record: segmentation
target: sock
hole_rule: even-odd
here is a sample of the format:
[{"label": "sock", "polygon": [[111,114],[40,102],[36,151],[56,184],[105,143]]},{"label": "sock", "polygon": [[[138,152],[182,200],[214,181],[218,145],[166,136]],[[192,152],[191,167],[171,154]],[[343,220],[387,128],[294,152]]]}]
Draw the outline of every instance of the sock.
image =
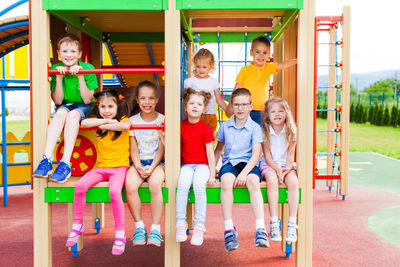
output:
[{"label": "sock", "polygon": [[63,159],[59,162],[61,162],[62,161],[68,165],[69,166],[71,166],[71,163],[70,162]]},{"label": "sock", "polygon": [[[120,238],[124,239],[125,237],[125,231],[123,230],[117,230],[115,233],[115,238]],[[121,241],[115,241],[115,244],[119,245],[123,245],[123,242]]]},{"label": "sock", "polygon": [[273,223],[277,223],[278,221],[278,217],[276,216],[274,216],[270,218],[271,225]]},{"label": "sock", "polygon": [[141,221],[135,222],[135,225],[136,229],[139,228],[145,228],[145,225],[142,219]]},{"label": "sock", "polygon": [[151,232],[153,230],[157,230],[159,233],[161,229],[161,225],[159,224],[152,224],[151,228]]},{"label": "sock", "polygon": [[289,217],[288,224],[296,225],[297,219],[296,217]]},{"label": "sock", "polygon": [[234,229],[233,222],[233,220],[231,219],[229,220],[225,220],[224,223],[225,227],[225,231]]},{"label": "sock", "polygon": [[265,223],[264,219],[256,219],[256,229],[265,229]]}]

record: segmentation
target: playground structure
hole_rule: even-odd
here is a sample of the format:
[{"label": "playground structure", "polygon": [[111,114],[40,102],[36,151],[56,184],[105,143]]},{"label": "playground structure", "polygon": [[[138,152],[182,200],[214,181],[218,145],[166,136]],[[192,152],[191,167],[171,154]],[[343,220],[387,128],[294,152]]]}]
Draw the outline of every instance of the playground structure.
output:
[{"label": "playground structure", "polygon": [[[345,7],[342,16],[331,17],[323,16],[315,18],[315,43],[314,48],[315,52],[314,83],[314,142],[313,148],[314,152],[314,161],[313,188],[315,188],[315,181],[319,179],[326,179],[326,183],[330,191],[333,184],[333,179],[337,180],[336,195],[340,194],[344,201],[348,193],[348,173],[349,151],[349,111],[350,89],[350,64],[349,60],[350,56],[350,7]],[[317,70],[322,67],[329,67],[329,81],[328,86],[317,86]],[[317,97],[318,89],[328,89],[328,105],[326,109],[317,109]],[[317,133],[327,133],[327,153],[316,153]],[[329,63],[326,65],[318,64],[318,48],[322,45],[329,45]],[[327,112],[327,130],[316,130],[316,122],[317,112]],[[322,156],[327,157],[326,164],[326,174],[320,174],[317,165],[317,159]],[[319,34],[324,32],[329,32],[329,42],[323,43],[319,42]],[[340,27],[342,38],[338,40],[338,31]],[[339,78],[339,69],[341,69],[341,75]],[[341,54],[342,61],[338,60]],[[342,53],[338,51],[341,47]]]},{"label": "playground structure", "polygon": [[[301,203],[299,207],[299,233],[296,248],[296,266],[312,266],[312,186],[311,179],[313,171],[311,164],[313,156],[310,148],[312,143],[311,122],[308,118],[313,115],[312,104],[313,50],[314,4],[313,0],[308,0],[294,4],[289,1],[248,1],[244,3],[237,1],[188,1],[184,0],[170,1],[137,1],[128,3],[120,1],[102,1],[68,2],[32,0],[30,4],[31,93],[32,153],[32,162],[35,167],[40,159],[45,140],[47,121],[50,109],[50,98],[47,65],[50,60],[49,44],[56,25],[50,23],[50,16],[74,27],[89,37],[90,62],[101,72],[105,71],[101,63],[101,42],[105,40],[118,48],[124,47],[124,42],[141,43],[164,42],[165,60],[165,105],[166,123],[165,127],[166,145],[166,181],[163,190],[165,206],[165,266],[179,266],[180,244],[175,242],[175,190],[180,167],[179,138],[181,63],[182,38],[190,41],[197,27],[192,27],[193,18],[230,18],[235,20],[251,18],[280,18],[281,22],[272,27],[271,37],[275,48],[274,56],[278,62],[291,58],[298,57],[298,68],[289,69],[274,77],[276,91],[275,95],[284,97],[290,104],[298,123],[298,144],[297,153],[298,173],[301,191]],[[80,178],[75,178],[63,185],[55,184],[39,178],[34,178],[34,266],[52,266],[51,239],[51,202],[68,202],[71,212],[74,182]],[[264,25],[261,29],[241,24],[235,28],[219,26],[214,22],[212,38],[218,33],[222,41],[227,41],[246,32],[252,33],[256,36],[269,31]],[[98,203],[108,202],[108,183],[101,183],[87,193],[87,201]],[[249,203],[245,188],[238,188],[233,190],[235,202]],[[219,203],[219,187],[207,188],[208,202]],[[131,70],[136,69],[132,58],[123,63],[127,54],[115,53],[120,55],[118,65],[129,65]],[[285,202],[286,189],[280,188],[280,203]],[[127,77],[135,78],[127,74],[124,82],[126,86],[136,84]],[[144,203],[148,194],[148,189],[142,188],[141,198]],[[202,32],[199,42],[211,42],[204,37],[208,35]],[[181,36],[181,22],[188,33]],[[157,76],[158,82],[163,83],[163,79]],[[265,197],[265,186],[261,189]],[[101,204],[98,211],[101,215]]]}]

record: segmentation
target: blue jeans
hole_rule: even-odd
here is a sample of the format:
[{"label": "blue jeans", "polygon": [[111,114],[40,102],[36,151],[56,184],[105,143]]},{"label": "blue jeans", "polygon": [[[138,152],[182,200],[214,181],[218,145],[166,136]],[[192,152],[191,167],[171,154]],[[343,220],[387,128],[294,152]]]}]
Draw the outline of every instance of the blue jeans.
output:
[{"label": "blue jeans", "polygon": [[200,164],[186,164],[182,165],[178,182],[177,192],[176,199],[176,217],[178,221],[182,221],[186,220],[186,209],[188,200],[188,196],[189,190],[192,184],[195,197],[195,223],[205,225],[207,200],[206,195],[206,184],[210,176],[210,171],[208,165]]},{"label": "blue jeans", "polygon": [[[247,164],[247,162],[241,162],[234,166],[230,163],[228,163],[222,166],[219,172],[219,179],[226,173],[230,173],[237,177]],[[259,168],[256,165],[249,173],[248,175],[251,174],[257,175],[259,177],[260,183],[262,178]]]},{"label": "blue jeans", "polygon": [[79,112],[81,116],[81,120],[85,118],[91,106],[91,104],[88,105],[84,104],[79,104],[70,103],[66,104],[62,104],[56,107],[56,111],[59,109],[65,109],[69,112],[73,110],[75,110]]},{"label": "blue jeans", "polygon": [[255,110],[253,110],[250,112],[250,116],[254,122],[255,121],[257,123],[262,127],[263,112]]}]

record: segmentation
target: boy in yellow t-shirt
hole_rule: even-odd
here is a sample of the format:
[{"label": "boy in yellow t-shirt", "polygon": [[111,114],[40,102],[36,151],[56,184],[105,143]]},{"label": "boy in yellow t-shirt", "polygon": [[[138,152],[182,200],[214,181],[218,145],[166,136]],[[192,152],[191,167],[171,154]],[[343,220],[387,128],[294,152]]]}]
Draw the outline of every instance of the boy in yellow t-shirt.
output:
[{"label": "boy in yellow t-shirt", "polygon": [[[288,68],[297,64],[297,59],[289,60],[278,64],[266,62],[270,54],[270,42],[266,37],[262,36],[253,39],[251,45],[250,54],[253,58],[253,62],[241,69],[236,79],[236,83],[233,92],[238,88],[247,88],[251,93],[252,97],[253,109],[250,113],[250,117],[256,122],[261,125],[262,121],[262,113],[264,110],[264,103],[269,99],[268,88],[268,84],[270,76],[278,72],[279,70]],[[228,117],[232,116],[233,112],[231,105],[229,105],[227,115]]]}]

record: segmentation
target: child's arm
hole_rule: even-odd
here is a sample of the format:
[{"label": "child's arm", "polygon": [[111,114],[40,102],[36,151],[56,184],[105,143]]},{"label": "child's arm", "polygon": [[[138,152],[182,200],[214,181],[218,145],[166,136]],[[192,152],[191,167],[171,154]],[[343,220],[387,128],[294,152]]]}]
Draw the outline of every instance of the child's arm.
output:
[{"label": "child's arm", "polygon": [[59,66],[55,68],[62,74],[60,74],[56,75],[56,81],[55,90],[51,92],[51,97],[56,105],[60,105],[63,103],[64,97],[63,87],[62,83],[64,76],[64,74],[67,70],[67,68],[63,66]]},{"label": "child's arm", "polygon": [[[228,118],[232,117],[233,113],[233,108],[231,103],[231,99],[230,98],[228,105],[226,113],[227,117],[230,117]],[[238,83],[236,82],[234,87],[232,93],[237,89],[243,87]]]},{"label": "child's arm", "polygon": [[224,144],[224,142],[222,142],[218,141],[217,145],[214,152],[215,160],[215,166],[216,166],[221,156],[223,150]]},{"label": "child's arm", "polygon": [[284,69],[286,69],[297,64],[297,59],[293,59],[289,60],[279,63],[276,64],[276,70],[278,71]]},{"label": "child's arm", "polygon": [[147,167],[145,165],[144,172],[150,176],[154,170],[160,163],[164,156],[165,148],[163,143],[161,142],[159,142],[158,150],[155,156],[151,165]]},{"label": "child's arm", "polygon": [[94,118],[88,118],[81,121],[81,127],[86,128],[100,127],[102,125],[109,124],[118,123],[118,121],[114,119],[110,119]]},{"label": "child's arm", "polygon": [[261,151],[262,148],[261,143],[254,143],[252,147],[252,155],[245,167],[236,178],[234,182],[233,186],[236,187],[236,185],[244,185],[246,184],[246,180],[249,173],[255,166],[259,160],[260,155]]},{"label": "child's arm", "polygon": [[138,148],[137,142],[135,136],[130,136],[130,151],[131,159],[133,163],[135,168],[138,172],[140,176],[144,179],[148,177],[149,175],[144,172],[143,167],[141,164],[140,159],[140,157],[138,151],[139,151]]},{"label": "child's arm", "polygon": [[284,176],[282,171],[281,166],[276,165],[272,158],[272,156],[270,150],[265,146],[267,145],[263,144],[263,150],[265,159],[268,165],[269,166],[275,170],[276,172],[280,183],[283,183],[283,180]]},{"label": "child's arm", "polygon": [[208,164],[210,172],[210,176],[208,180],[208,184],[212,184],[211,185],[216,183],[215,174],[215,167],[216,165],[214,153],[213,142],[210,142],[206,144],[206,150],[208,162]]},{"label": "child's arm", "polygon": [[104,130],[121,131],[127,131],[130,129],[131,125],[131,121],[129,120],[125,120],[120,122],[117,121],[113,123],[104,124],[99,126],[99,128]]},{"label": "child's arm", "polygon": [[85,78],[84,78],[83,74],[77,74],[78,80],[79,80],[79,84],[80,94],[84,104],[90,104],[93,98],[94,92],[95,91],[89,90],[89,89],[86,84]]},{"label": "child's arm", "polygon": [[286,163],[286,168],[283,173],[283,177],[284,176],[290,172],[293,166],[294,162],[294,156],[296,145],[296,141],[294,140],[290,142],[288,149]]},{"label": "child's arm", "polygon": [[219,88],[214,90],[214,94],[216,99],[217,104],[218,102],[219,107],[221,107],[226,113],[228,109],[228,107],[222,97],[220,93]]}]

